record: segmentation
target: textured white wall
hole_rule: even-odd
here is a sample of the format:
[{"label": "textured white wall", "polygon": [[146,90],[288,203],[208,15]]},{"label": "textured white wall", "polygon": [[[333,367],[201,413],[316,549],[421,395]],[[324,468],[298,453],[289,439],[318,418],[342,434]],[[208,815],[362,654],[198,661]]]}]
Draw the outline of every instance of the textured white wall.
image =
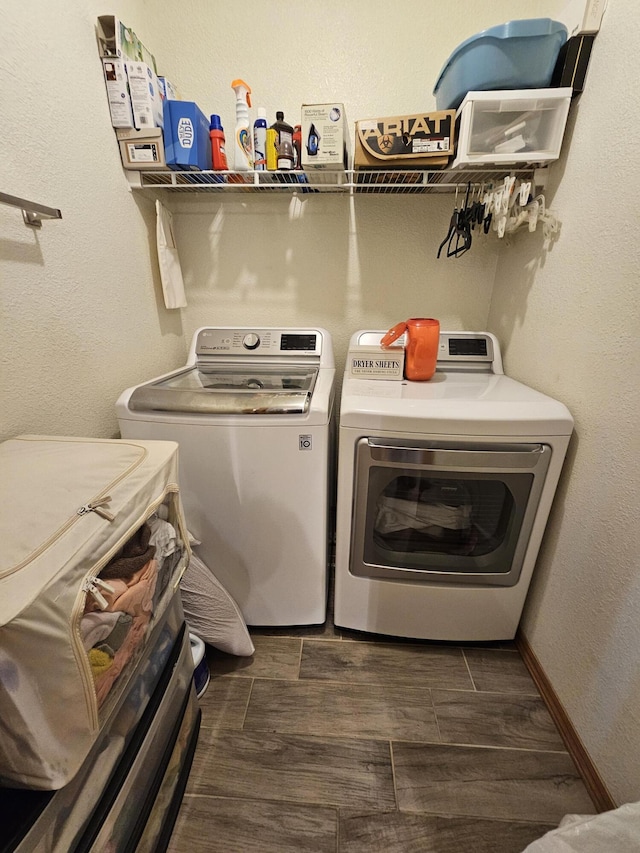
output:
[{"label": "textured white wall", "polygon": [[[137,199],[128,191],[111,125],[94,32],[96,17],[104,12],[104,3],[69,0],[64,4],[29,0],[3,4],[0,37],[0,124],[3,133],[0,179],[0,191],[62,210],[62,221],[44,221],[41,231],[25,227],[19,210],[0,205],[1,370],[0,385],[0,439],[24,432],[106,437],[117,434],[114,400],[125,387],[177,365],[186,353],[181,314],[164,310],[158,286],[154,244],[156,218],[151,204]],[[120,2],[122,19],[138,27],[138,2]]]},{"label": "textured white wall", "polygon": [[451,215],[452,199],[396,198],[357,199],[352,207],[348,198],[331,195],[301,200],[252,198],[247,203],[227,201],[206,205],[210,212],[196,212],[199,206],[179,204],[176,227],[190,306],[184,311],[185,327],[192,330],[201,324],[321,325],[332,333],[338,367],[341,372],[349,336],[361,327],[385,328],[410,316],[435,316],[448,328],[479,328],[485,326],[496,261],[496,246],[489,244],[474,249],[465,259],[436,261],[435,254]]},{"label": "textured white wall", "polygon": [[573,108],[564,159],[553,168],[552,206],[562,221],[561,237],[548,253],[541,252],[539,235],[517,238],[512,249],[501,252],[488,325],[505,345],[506,372],[564,401],[575,416],[575,433],[525,612],[524,631],[617,802],[640,800],[640,668],[637,661],[640,644],[640,526],[637,521],[640,475],[640,373],[638,273],[640,266],[640,243],[637,238],[637,192],[640,182],[637,140],[640,129],[640,92],[631,69],[640,44],[637,7],[635,0],[609,0],[603,26],[595,42],[586,90]]}]

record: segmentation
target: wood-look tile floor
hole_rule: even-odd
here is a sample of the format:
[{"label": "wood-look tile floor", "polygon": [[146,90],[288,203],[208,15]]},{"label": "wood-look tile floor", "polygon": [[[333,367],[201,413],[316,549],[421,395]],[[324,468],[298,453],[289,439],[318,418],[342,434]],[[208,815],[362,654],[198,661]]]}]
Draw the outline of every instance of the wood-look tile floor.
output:
[{"label": "wood-look tile floor", "polygon": [[256,652],[251,658],[236,658],[207,647],[212,682],[201,700],[202,726],[190,778],[169,848],[170,853],[467,853],[518,853],[570,813],[594,813],[594,806],[514,645],[471,646],[395,640],[336,629],[330,620],[323,627],[251,630]]}]

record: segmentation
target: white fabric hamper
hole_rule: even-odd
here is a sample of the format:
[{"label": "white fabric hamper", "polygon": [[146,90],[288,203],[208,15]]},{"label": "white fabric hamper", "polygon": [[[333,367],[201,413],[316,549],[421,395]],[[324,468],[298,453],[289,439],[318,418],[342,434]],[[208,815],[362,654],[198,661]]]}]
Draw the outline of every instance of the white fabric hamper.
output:
[{"label": "white fabric hamper", "polygon": [[[122,705],[128,679],[144,651],[145,639],[174,594],[191,552],[179,497],[177,471],[178,445],[173,442],[38,436],[22,436],[0,443],[0,728],[0,785],[55,790],[71,780],[87,755],[106,719]],[[94,580],[146,523],[168,523],[175,532],[172,555],[154,561],[154,578],[145,589],[154,599],[145,601],[143,615],[130,617],[136,629],[134,650],[101,700],[80,627]],[[96,614],[104,607],[104,582],[97,581]],[[163,585],[158,581],[164,564]]]}]

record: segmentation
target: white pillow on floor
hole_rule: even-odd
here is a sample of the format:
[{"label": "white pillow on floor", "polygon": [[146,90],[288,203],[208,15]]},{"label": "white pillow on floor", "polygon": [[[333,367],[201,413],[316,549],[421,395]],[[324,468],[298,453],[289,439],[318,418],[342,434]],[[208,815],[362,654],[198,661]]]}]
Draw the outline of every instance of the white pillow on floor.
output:
[{"label": "white pillow on floor", "polygon": [[235,601],[204,562],[193,552],[190,562],[181,580],[181,594],[185,616],[191,630],[205,642],[227,653],[239,656],[251,656],[255,650],[244,619]]}]

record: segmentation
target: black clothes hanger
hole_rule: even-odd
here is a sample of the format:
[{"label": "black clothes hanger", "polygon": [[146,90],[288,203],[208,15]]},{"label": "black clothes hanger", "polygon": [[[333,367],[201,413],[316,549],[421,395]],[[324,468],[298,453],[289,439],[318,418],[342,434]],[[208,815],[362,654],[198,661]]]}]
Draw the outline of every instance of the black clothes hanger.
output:
[{"label": "black clothes hanger", "polygon": [[469,202],[469,198],[471,191],[471,183],[469,182],[467,186],[464,204],[463,208],[458,208],[457,203],[458,190],[456,187],[456,198],[454,210],[449,224],[449,228],[447,234],[438,249],[437,258],[439,258],[446,244],[447,248],[446,257],[459,257],[470,249],[472,240],[471,231],[472,216]]}]

